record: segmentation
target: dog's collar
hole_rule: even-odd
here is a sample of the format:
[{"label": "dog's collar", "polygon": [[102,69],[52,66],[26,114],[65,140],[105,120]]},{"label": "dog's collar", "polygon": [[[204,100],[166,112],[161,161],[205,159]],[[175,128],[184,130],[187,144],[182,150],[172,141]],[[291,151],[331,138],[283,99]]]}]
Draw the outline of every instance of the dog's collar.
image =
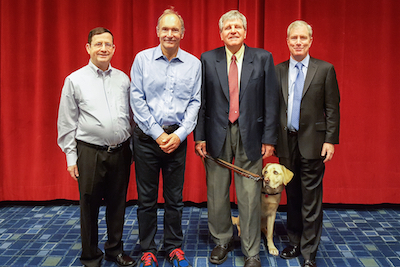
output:
[{"label": "dog's collar", "polygon": [[266,190],[260,191],[266,196],[264,197],[268,197],[268,195],[277,195],[281,194],[284,188],[284,185],[282,184],[280,185],[275,189],[270,188],[269,185],[267,188],[263,188]]},{"label": "dog's collar", "polygon": [[280,192],[269,194],[264,192],[260,192],[266,196],[264,197],[268,197],[269,195],[273,196],[271,195],[277,195],[282,193]]}]

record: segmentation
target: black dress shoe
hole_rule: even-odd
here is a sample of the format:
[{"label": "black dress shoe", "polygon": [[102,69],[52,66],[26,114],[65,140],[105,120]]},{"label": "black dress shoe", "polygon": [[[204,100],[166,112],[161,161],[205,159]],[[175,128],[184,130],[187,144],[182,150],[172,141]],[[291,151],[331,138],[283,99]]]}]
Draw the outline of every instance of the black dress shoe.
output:
[{"label": "black dress shoe", "polygon": [[261,267],[261,264],[260,259],[258,253],[257,255],[249,257],[246,258],[245,261],[244,267]]},{"label": "black dress shoe", "polygon": [[305,260],[303,265],[301,266],[304,267],[317,267],[315,260]]},{"label": "black dress shoe", "polygon": [[233,242],[232,241],[227,244],[223,245],[219,245],[215,246],[211,253],[209,260],[211,263],[216,264],[221,264],[226,261],[226,260],[228,256],[228,252],[232,250],[233,246]]},{"label": "black dress shoe", "polygon": [[89,265],[83,264],[84,267],[101,267],[101,262],[95,265]]},{"label": "black dress shoe", "polygon": [[292,259],[299,256],[300,254],[300,250],[299,246],[293,246],[289,245],[280,253],[280,257],[284,259]]},{"label": "black dress shoe", "polygon": [[109,261],[114,262],[119,266],[128,267],[133,267],[135,263],[135,261],[129,256],[123,253],[121,253],[115,257],[109,256],[107,255],[105,256],[105,260]]}]

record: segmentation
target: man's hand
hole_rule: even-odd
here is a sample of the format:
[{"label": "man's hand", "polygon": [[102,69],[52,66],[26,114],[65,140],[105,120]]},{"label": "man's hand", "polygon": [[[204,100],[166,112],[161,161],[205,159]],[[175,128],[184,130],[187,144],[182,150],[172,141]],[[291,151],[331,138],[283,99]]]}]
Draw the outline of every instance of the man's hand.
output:
[{"label": "man's hand", "polygon": [[179,146],[181,142],[180,138],[175,134],[173,133],[169,134],[163,133],[156,139],[156,141],[159,145],[159,146],[165,153],[169,154],[175,151]]},{"label": "man's hand", "polygon": [[168,133],[167,135],[164,131],[159,137],[155,140],[159,146],[163,145],[165,144],[168,137]]},{"label": "man's hand", "polygon": [[71,165],[73,166],[69,166],[68,165],[67,170],[72,178],[76,181],[78,180],[79,174],[77,165]]},{"label": "man's hand", "polygon": [[206,154],[207,154],[206,147],[206,142],[204,141],[205,142],[200,142],[195,144],[195,151],[196,155],[200,156],[204,158],[205,158]]},{"label": "man's hand", "polygon": [[334,152],[334,145],[329,143],[324,143],[322,149],[321,156],[326,158],[325,159],[323,162],[325,163],[329,161],[333,158]]},{"label": "man's hand", "polygon": [[266,144],[262,144],[262,158],[264,159],[273,155],[275,150],[274,146],[272,145]]}]

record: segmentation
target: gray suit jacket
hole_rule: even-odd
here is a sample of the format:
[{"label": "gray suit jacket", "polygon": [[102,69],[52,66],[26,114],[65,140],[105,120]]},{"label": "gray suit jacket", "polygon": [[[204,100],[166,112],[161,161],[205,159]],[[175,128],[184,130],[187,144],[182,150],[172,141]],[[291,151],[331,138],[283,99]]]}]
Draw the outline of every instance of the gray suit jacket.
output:
[{"label": "gray suit jacket", "polygon": [[[300,110],[300,122],[298,134],[298,142],[300,152],[304,158],[311,159],[316,159],[321,158],[321,153],[322,147],[324,142],[335,144],[339,144],[339,123],[340,121],[339,108],[340,97],[336,75],[333,65],[327,62],[310,57],[310,60],[305,82]],[[289,61],[285,61],[276,66],[276,73],[280,90],[280,124],[277,151],[278,157],[288,157],[289,153],[287,135],[287,119],[288,97],[288,83]]]}]

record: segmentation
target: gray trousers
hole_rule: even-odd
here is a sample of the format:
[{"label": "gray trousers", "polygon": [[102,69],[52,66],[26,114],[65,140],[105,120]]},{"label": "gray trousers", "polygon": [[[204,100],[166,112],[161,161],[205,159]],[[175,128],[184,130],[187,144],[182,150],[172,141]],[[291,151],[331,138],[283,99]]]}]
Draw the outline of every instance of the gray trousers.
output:
[{"label": "gray trousers", "polygon": [[[233,227],[231,217],[230,195],[229,194],[232,174],[230,170],[217,164],[211,160],[205,160],[207,180],[207,196],[208,222],[209,230],[215,243],[222,245],[228,243],[233,236]],[[260,244],[260,225],[261,203],[260,199],[261,189],[261,182],[256,182],[250,179],[235,173],[234,176],[240,220],[241,234],[241,246],[243,254],[247,257],[259,254]],[[239,130],[238,123],[230,124],[222,152],[219,158],[229,162],[233,160],[235,165],[251,172],[261,175],[262,165],[262,158],[256,161],[249,161],[244,150]]]}]

